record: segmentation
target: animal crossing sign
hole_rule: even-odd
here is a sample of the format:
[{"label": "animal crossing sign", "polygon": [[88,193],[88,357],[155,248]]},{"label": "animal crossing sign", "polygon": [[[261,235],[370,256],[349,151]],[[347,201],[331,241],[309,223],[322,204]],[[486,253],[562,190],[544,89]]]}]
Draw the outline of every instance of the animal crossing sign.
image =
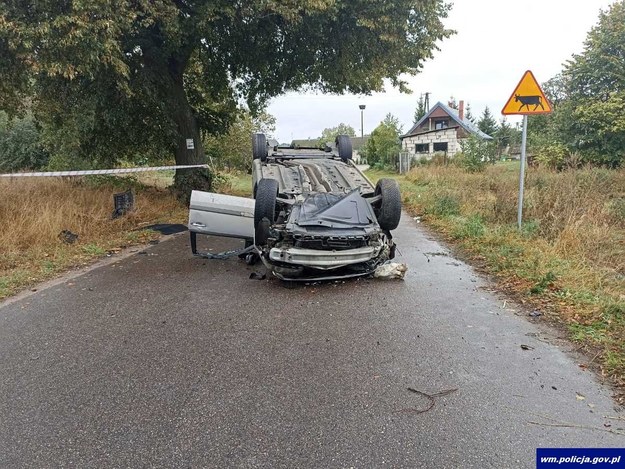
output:
[{"label": "animal crossing sign", "polygon": [[523,204],[526,157],[527,127],[528,115],[537,114],[544,114],[552,112],[551,106],[531,71],[526,71],[502,110],[502,114],[507,115],[523,115],[523,125],[521,147],[518,206],[517,223],[519,230],[522,228]]},{"label": "animal crossing sign", "polygon": [[507,115],[527,115],[551,113],[552,111],[551,105],[547,99],[531,71],[526,71],[502,110],[502,114]]}]

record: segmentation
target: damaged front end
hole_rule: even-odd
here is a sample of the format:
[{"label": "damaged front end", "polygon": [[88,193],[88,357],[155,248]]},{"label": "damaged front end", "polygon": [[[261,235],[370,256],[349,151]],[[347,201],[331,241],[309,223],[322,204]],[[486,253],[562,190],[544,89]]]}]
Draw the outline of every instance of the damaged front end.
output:
[{"label": "damaged front end", "polygon": [[293,281],[326,280],[369,275],[381,264],[394,257],[395,245],[389,232],[381,229],[378,223],[372,206],[357,189],[347,193],[310,193],[282,202],[276,222],[271,225],[266,219],[258,225],[256,239],[266,240],[265,244],[256,243],[261,259],[268,269],[280,279]]}]

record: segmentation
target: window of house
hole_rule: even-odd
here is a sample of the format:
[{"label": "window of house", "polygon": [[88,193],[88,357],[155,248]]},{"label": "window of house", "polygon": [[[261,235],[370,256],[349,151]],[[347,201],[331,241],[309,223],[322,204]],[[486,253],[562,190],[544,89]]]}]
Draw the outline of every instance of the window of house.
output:
[{"label": "window of house", "polygon": [[415,153],[429,153],[429,144],[416,144],[415,147]]},{"label": "window of house", "polygon": [[436,120],[434,121],[435,127],[436,130],[448,128],[448,121],[447,119],[443,119],[441,120]]},{"label": "window of house", "polygon": [[448,151],[448,142],[437,142],[433,144],[433,148],[434,152],[439,152],[437,151],[446,152]]}]

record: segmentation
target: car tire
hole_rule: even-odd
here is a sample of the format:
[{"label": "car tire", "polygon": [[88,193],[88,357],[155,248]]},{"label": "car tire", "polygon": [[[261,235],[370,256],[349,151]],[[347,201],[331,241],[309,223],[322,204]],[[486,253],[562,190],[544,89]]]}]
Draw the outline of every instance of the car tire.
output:
[{"label": "car tire", "polygon": [[279,187],[278,181],[274,179],[262,179],[257,183],[255,203],[254,222],[254,227],[257,229],[263,218],[267,218],[271,225],[276,221],[276,204]]},{"label": "car tire", "polygon": [[337,135],[335,142],[338,152],[340,158],[344,161],[351,160],[353,155],[353,149],[351,140],[349,136],[345,135]]},{"label": "car tire", "polygon": [[383,230],[388,231],[396,229],[399,223],[401,216],[401,197],[399,185],[395,179],[383,178],[378,181],[376,185],[375,192],[376,196],[381,195],[381,200],[374,206],[374,210],[378,223]]},{"label": "car tire", "polygon": [[265,134],[260,133],[256,133],[252,135],[252,147],[253,159],[259,159],[263,162],[267,160],[268,155],[268,151],[267,140]]}]

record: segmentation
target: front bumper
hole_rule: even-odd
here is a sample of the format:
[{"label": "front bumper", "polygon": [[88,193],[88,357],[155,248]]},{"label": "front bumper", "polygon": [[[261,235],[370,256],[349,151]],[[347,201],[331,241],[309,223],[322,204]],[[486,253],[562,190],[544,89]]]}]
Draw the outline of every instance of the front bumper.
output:
[{"label": "front bumper", "polygon": [[355,264],[365,263],[379,256],[382,250],[382,246],[367,246],[359,248],[343,250],[322,250],[299,248],[292,247],[286,248],[272,248],[269,253],[269,260],[275,262],[290,264],[324,270],[338,269],[344,267]]}]

